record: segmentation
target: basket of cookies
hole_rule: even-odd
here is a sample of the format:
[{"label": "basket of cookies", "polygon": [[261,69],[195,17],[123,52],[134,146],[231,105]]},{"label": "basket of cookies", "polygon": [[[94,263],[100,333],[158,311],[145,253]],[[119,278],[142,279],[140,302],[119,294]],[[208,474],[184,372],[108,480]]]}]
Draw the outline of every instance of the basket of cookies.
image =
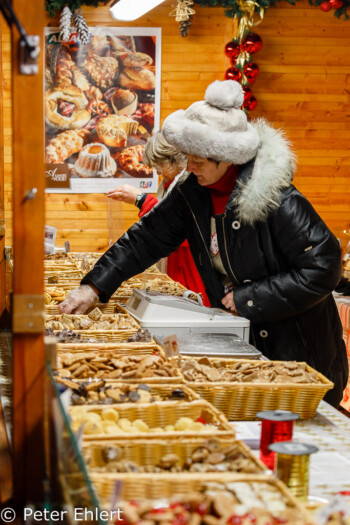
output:
[{"label": "basket of cookies", "polygon": [[83,446],[83,455],[91,473],[117,473],[126,474],[130,473],[151,475],[153,479],[164,474],[192,473],[218,473],[229,472],[251,474],[266,472],[266,467],[252,453],[248,447],[241,441],[235,441],[230,437],[217,437],[205,439],[199,436],[190,438],[183,437],[176,441],[169,441],[165,439],[153,440],[132,440],[128,442],[110,441],[106,442],[94,441],[85,442]]},{"label": "basket of cookies", "polygon": [[102,439],[130,440],[132,438],[156,439],[163,438],[176,440],[184,436],[193,437],[199,435],[208,437],[213,435],[224,436],[234,436],[234,431],[223,414],[222,414],[209,403],[203,400],[194,400],[190,402],[165,402],[160,406],[156,403],[149,403],[139,404],[131,403],[112,405],[106,407],[99,405],[77,406],[71,406],[70,411],[72,430],[76,431],[83,427],[83,440]]},{"label": "basket of cookies", "polygon": [[95,307],[89,314],[85,315],[64,314],[60,315],[47,315],[45,324],[47,329],[51,329],[53,332],[65,330],[72,330],[80,334],[82,339],[87,339],[102,336],[105,341],[117,341],[124,340],[128,337],[136,333],[140,326],[135,319],[127,313],[113,314],[103,314],[99,308]]},{"label": "basket of cookies", "polygon": [[[64,301],[67,295],[72,288],[66,286],[62,286],[52,287],[46,286],[44,291],[45,303],[45,310],[47,314],[52,315],[60,315],[59,311],[58,306],[62,301]],[[122,313],[126,315],[129,315],[125,308],[120,304],[113,298],[107,303],[97,303],[86,311],[86,315],[93,311],[94,308],[98,308],[103,314],[107,314]]]},{"label": "basket of cookies", "polygon": [[194,391],[182,384],[173,384],[163,385],[139,383],[139,384],[114,383],[103,380],[89,380],[82,382],[67,381],[60,379],[60,383],[72,388],[71,403],[74,406],[97,404],[107,405],[133,403],[132,404],[156,403],[166,410],[167,406],[174,406],[174,403],[192,402],[201,398]]},{"label": "basket of cookies", "polygon": [[50,259],[45,259],[44,262],[44,270],[47,271],[56,271],[75,270],[79,270],[79,268],[75,261],[69,258],[65,258],[65,259],[54,260]]},{"label": "basket of cookies", "polygon": [[131,355],[135,354],[138,355],[147,354],[165,356],[163,348],[154,342],[148,332],[150,338],[142,342],[126,342],[104,343],[76,343],[67,341],[66,343],[57,343],[57,350],[60,352],[70,353],[79,352],[101,352],[105,351],[120,355]]},{"label": "basket of cookies", "polygon": [[134,383],[138,383],[142,381],[149,383],[162,384],[183,383],[183,378],[179,369],[174,361],[166,359],[163,354],[154,355],[153,351],[150,347],[149,351],[153,353],[146,355],[144,353],[130,352],[119,354],[112,350],[95,350],[83,352],[73,352],[59,351],[57,355],[57,367],[54,374],[62,379],[86,381],[88,378],[101,380]]},{"label": "basket of cookies", "polygon": [[312,418],[315,414],[319,403],[327,391],[334,387],[332,382],[304,362],[282,361],[239,360],[214,358],[190,358],[182,357],[177,359],[178,363],[187,385],[225,414],[229,420],[254,420],[258,411],[279,409],[292,411],[300,415],[302,419]]},{"label": "basket of cookies", "polygon": [[[119,505],[123,513],[123,519],[131,525],[155,525],[160,522],[176,524],[218,525],[222,523],[232,525],[275,524],[282,523],[286,525],[310,525],[314,523],[313,518],[299,501],[295,499],[281,482],[273,477],[260,474],[182,474],[157,476],[153,483],[143,475],[129,474],[129,479],[124,475],[121,491],[123,500]],[[101,475],[93,473],[90,477],[102,506],[109,505],[118,475],[108,474]],[[73,486],[78,477],[70,477],[69,483]],[[159,501],[160,498],[171,498],[167,501]],[[157,500],[152,503],[151,498]],[[131,499],[131,503],[124,502]]]},{"label": "basket of cookies", "polygon": [[[73,352],[75,350],[82,352],[82,345],[87,349],[93,348],[89,345],[93,345],[95,350],[103,348],[114,348],[119,345],[130,343],[130,349],[137,348],[139,344],[156,344],[147,328],[144,330],[140,328],[135,332],[135,330],[122,332],[122,334],[113,334],[111,338],[111,333],[102,331],[91,336],[87,336],[84,331],[73,330],[65,328],[61,331],[50,328],[46,328],[46,335],[52,335],[56,337],[58,341],[59,349],[64,350],[68,344]],[[106,338],[104,334],[109,335]]]}]

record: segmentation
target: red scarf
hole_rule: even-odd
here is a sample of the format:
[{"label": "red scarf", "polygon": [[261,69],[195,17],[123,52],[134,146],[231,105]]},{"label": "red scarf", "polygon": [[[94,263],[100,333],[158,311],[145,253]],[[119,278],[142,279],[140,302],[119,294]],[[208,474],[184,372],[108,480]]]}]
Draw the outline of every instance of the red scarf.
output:
[{"label": "red scarf", "polygon": [[213,215],[223,214],[232,192],[236,184],[238,173],[238,166],[234,165],[231,165],[223,176],[215,183],[207,186],[210,190],[212,205],[212,211]]}]

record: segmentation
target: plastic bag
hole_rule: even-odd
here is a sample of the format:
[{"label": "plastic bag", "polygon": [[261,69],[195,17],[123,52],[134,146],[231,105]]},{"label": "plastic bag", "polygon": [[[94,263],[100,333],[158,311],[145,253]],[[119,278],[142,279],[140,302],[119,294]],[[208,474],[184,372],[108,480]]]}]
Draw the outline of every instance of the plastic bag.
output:
[{"label": "plastic bag", "polygon": [[111,198],[107,198],[107,218],[109,237],[109,246],[113,245],[116,240],[124,233],[125,229],[124,230],[123,207],[123,203],[120,201]]}]

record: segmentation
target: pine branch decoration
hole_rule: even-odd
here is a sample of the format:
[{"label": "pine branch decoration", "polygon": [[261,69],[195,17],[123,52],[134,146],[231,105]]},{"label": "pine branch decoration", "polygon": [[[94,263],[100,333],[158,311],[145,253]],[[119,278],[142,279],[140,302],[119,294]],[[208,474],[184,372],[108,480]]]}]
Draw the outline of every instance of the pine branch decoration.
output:
[{"label": "pine branch decoration", "polygon": [[70,8],[73,12],[78,9],[83,5],[89,6],[98,7],[100,1],[96,0],[68,0],[70,1],[64,0],[46,0],[46,9],[51,17],[55,16],[57,11],[61,12],[68,3]]},{"label": "pine branch decoration", "polygon": [[[194,0],[194,3],[204,7],[220,7],[224,8],[225,15],[230,18],[240,18],[242,15],[240,8],[241,1],[237,0]],[[334,8],[333,14],[338,18],[344,17],[344,20],[350,19],[347,13],[348,8],[350,11],[350,0],[343,0],[340,6]],[[259,12],[260,8],[265,9],[276,6],[280,0],[255,0],[255,11]],[[325,0],[309,0],[310,5],[319,6]],[[295,5],[297,0],[286,0],[290,5]]]}]

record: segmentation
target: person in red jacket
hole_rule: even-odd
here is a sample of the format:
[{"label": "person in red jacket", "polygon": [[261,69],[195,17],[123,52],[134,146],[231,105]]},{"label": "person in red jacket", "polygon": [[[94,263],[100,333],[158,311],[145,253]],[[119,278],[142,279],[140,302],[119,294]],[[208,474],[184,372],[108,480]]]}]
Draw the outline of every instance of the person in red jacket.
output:
[{"label": "person in red jacket", "polygon": [[[144,163],[155,168],[158,174],[163,177],[158,189],[157,196],[145,193],[140,193],[138,189],[130,185],[126,184],[118,186],[107,194],[107,197],[134,205],[138,207],[140,211],[138,215],[141,218],[153,208],[160,200],[166,196],[179,179],[186,176],[186,169],[187,160],[186,156],[167,143],[161,131],[159,131],[149,139],[146,145],[143,160]],[[187,239],[179,246],[177,250],[168,256],[164,270],[174,280],[178,282],[190,290],[202,294],[203,306],[210,306],[210,302],[207,296],[204,285],[194,263]]]}]

